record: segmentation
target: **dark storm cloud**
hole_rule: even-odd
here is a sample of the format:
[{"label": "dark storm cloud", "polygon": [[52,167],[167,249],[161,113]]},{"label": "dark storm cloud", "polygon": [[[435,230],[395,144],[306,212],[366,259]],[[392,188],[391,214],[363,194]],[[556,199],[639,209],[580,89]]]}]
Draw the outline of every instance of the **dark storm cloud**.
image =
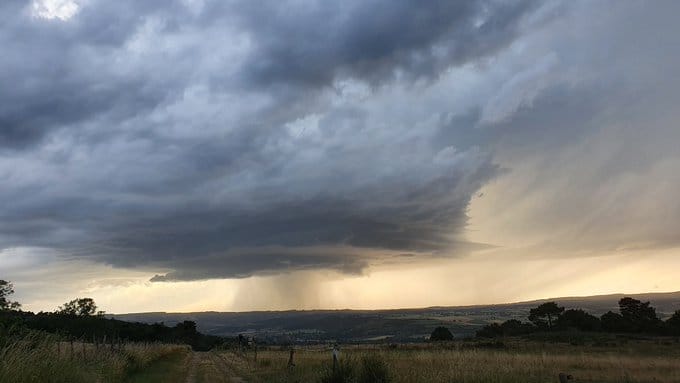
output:
[{"label": "dark storm cloud", "polygon": [[[159,281],[228,278],[321,268],[357,274],[372,264],[402,259],[465,254],[475,246],[465,241],[470,200],[501,173],[512,182],[495,200],[498,205],[488,220],[513,215],[503,231],[551,231],[543,240],[561,248],[661,247],[673,241],[678,208],[675,156],[678,77],[673,75],[680,64],[673,1],[651,8],[625,2],[594,6],[586,2],[423,1],[267,2],[233,1],[85,1],[70,19],[37,15],[25,0],[0,2],[0,184],[0,249],[39,246],[67,257],[147,270]],[[643,202],[663,200],[664,211]],[[530,161],[539,161],[529,174],[522,173]]]},{"label": "dark storm cloud", "polygon": [[[0,93],[0,147],[13,148],[24,147],[44,137],[47,132],[106,117],[113,124],[150,111],[169,98],[177,96],[199,76],[210,76],[211,86],[218,89],[239,84],[248,88],[255,84],[267,87],[280,83],[313,88],[329,84],[337,77],[348,76],[375,81],[392,76],[397,69],[412,77],[431,77],[451,65],[464,63],[492,53],[514,39],[519,21],[532,7],[531,2],[466,1],[462,2],[362,1],[328,4],[314,1],[293,3],[283,2],[208,2],[196,13],[180,2],[111,2],[95,1],[83,3],[77,15],[66,22],[31,17],[26,1],[4,1],[1,10],[3,22],[0,33],[4,53],[0,59],[0,83],[7,84]],[[204,32],[226,37],[236,33],[248,36],[252,49],[241,62],[239,72],[227,74],[214,70],[201,73],[195,66],[231,43],[199,40]],[[154,21],[158,24],[157,43],[171,45],[174,38],[190,37],[194,39],[182,46],[181,52],[166,52],[163,58],[130,51],[130,43]],[[300,96],[300,92],[289,89],[275,96],[287,99],[287,110]]]},{"label": "dark storm cloud", "polygon": [[[507,46],[518,34],[522,20],[534,9],[533,2],[468,1],[464,2],[356,1],[338,3],[290,2],[90,1],[82,2],[74,16],[62,19],[36,15],[29,3],[13,0],[0,3],[0,84],[0,199],[9,202],[0,207],[0,248],[37,247],[52,249],[66,257],[95,260],[117,266],[176,271],[154,277],[155,281],[234,277],[325,267],[355,274],[387,252],[431,256],[469,248],[459,237],[467,222],[466,210],[471,196],[499,171],[488,154],[474,145],[445,145],[432,139],[438,126],[422,127],[417,135],[412,128],[430,117],[428,113],[409,115],[402,99],[371,106],[342,92],[380,84],[399,86],[420,78],[433,79],[446,69],[489,57]],[[344,91],[335,86],[335,81],[350,81]]]},{"label": "dark storm cloud", "polygon": [[238,249],[232,252],[220,253],[209,256],[199,256],[192,259],[182,258],[170,265],[175,271],[162,275],[155,275],[150,281],[155,282],[163,282],[196,280],[212,278],[242,278],[254,275],[266,275],[287,272],[314,269],[333,269],[349,274],[359,274],[368,264],[370,258],[365,255],[355,254],[347,250],[328,248],[286,248],[272,249],[264,247],[255,249]]},{"label": "dark storm cloud", "polygon": [[406,76],[431,78],[452,64],[460,64],[493,53],[516,37],[519,22],[533,7],[533,1],[500,2],[496,1],[396,1],[375,0],[371,1],[353,1],[331,4],[320,1],[313,1],[291,9],[287,2],[273,3],[265,7],[251,3],[243,7],[244,12],[241,20],[251,32],[256,42],[256,48],[248,62],[246,77],[264,85],[275,83],[303,83],[312,86],[329,85],[338,76],[346,75],[366,79],[373,83],[394,76],[396,71],[402,71]]},{"label": "dark storm cloud", "polygon": [[24,1],[9,0],[0,5],[0,39],[3,53],[0,57],[0,82],[3,86],[0,95],[0,147],[19,149],[40,140],[49,132],[108,117],[114,123],[151,109],[168,96],[170,91],[178,86],[176,79],[168,77],[159,82],[144,73],[126,72],[116,68],[116,56],[124,45],[136,32],[143,20],[139,14],[156,9],[151,2],[140,3],[133,8],[123,2],[98,2],[96,7],[84,7],[79,17],[66,22],[31,17],[31,6]]}]

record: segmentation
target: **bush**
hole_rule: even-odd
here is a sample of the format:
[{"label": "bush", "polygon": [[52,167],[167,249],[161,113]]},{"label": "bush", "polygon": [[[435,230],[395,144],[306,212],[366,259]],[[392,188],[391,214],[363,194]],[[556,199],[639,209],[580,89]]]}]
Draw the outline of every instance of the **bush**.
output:
[{"label": "bush", "polygon": [[680,310],[678,310],[666,321],[666,325],[670,333],[676,335],[680,335]]},{"label": "bush", "polygon": [[388,367],[384,360],[378,356],[372,355],[363,358],[360,372],[358,378],[358,383],[388,383],[392,381],[390,376]]},{"label": "bush", "polygon": [[430,337],[430,341],[449,341],[453,340],[453,336],[451,332],[445,327],[440,326],[440,327],[435,328]]},{"label": "bush", "polygon": [[485,326],[476,332],[476,336],[482,338],[492,338],[506,336],[515,336],[529,334],[536,330],[536,328],[530,324],[521,322],[517,320],[511,319],[500,324],[494,323]]},{"label": "bush", "polygon": [[536,328],[532,325],[528,323],[523,323],[518,320],[513,319],[505,321],[501,325],[502,331],[504,336],[514,336],[528,334],[536,330]]},{"label": "bush", "polygon": [[601,327],[604,331],[611,332],[630,332],[631,328],[629,324],[620,314],[609,311],[601,316]]},{"label": "bush", "polygon": [[503,336],[503,329],[500,324],[496,323],[492,323],[483,327],[483,328],[477,331],[476,334],[477,337],[486,338],[490,338],[499,337]]},{"label": "bush", "polygon": [[558,328],[563,329],[574,329],[582,331],[601,331],[601,324],[600,319],[580,309],[571,309],[565,311],[558,319],[556,323]]}]

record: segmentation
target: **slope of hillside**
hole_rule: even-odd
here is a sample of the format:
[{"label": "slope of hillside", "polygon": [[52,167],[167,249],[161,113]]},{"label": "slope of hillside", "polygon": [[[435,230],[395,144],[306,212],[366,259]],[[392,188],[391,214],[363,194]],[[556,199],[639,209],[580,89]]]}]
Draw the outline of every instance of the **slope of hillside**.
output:
[{"label": "slope of hillside", "polygon": [[217,312],[173,313],[156,312],[114,315],[116,318],[128,321],[149,323],[160,322],[170,325],[186,320],[196,321],[200,331],[213,335],[232,336],[239,334],[255,334],[260,340],[270,342],[320,342],[332,340],[339,340],[357,342],[386,340],[403,342],[424,340],[434,328],[441,325],[447,326],[458,337],[470,336],[485,324],[514,318],[525,320],[529,309],[547,301],[555,301],[566,308],[582,308],[596,315],[618,310],[617,301],[625,296],[652,302],[660,317],[665,318],[680,308],[680,291],[670,293],[618,294],[582,297],[564,297],[497,305],[438,307],[388,310],[322,310],[298,311]]}]

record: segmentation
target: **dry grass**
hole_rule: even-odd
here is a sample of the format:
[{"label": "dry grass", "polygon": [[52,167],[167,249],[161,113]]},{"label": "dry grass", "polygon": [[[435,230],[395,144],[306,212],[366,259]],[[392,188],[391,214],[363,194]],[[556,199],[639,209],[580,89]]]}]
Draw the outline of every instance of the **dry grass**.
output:
[{"label": "dry grass", "polygon": [[[604,349],[581,346],[556,346],[524,343],[521,347],[500,350],[465,348],[458,345],[450,345],[446,348],[429,346],[401,347],[397,349],[384,348],[344,348],[341,358],[352,360],[355,365],[364,356],[377,355],[386,362],[394,383],[440,382],[487,382],[508,383],[557,382],[557,373],[564,372],[572,374],[576,378],[575,382],[650,382],[661,383],[680,382],[680,359],[678,355],[680,344],[666,346],[642,344],[638,347],[645,353],[637,353],[638,346],[629,344],[625,347],[615,347]],[[331,363],[330,350],[321,348],[304,348],[297,350],[295,357],[297,366],[289,371],[286,367],[288,354],[286,350],[259,351],[257,364],[250,360],[249,367],[241,373],[250,377],[252,382],[317,382],[323,372]]]},{"label": "dry grass", "polygon": [[70,342],[58,342],[56,337],[38,332],[32,332],[3,342],[0,346],[0,383],[43,383],[122,382],[131,371],[143,368],[157,359],[175,352],[188,351],[185,346],[156,344],[126,344],[121,347],[96,347],[92,344],[82,343],[74,343],[72,348]]}]

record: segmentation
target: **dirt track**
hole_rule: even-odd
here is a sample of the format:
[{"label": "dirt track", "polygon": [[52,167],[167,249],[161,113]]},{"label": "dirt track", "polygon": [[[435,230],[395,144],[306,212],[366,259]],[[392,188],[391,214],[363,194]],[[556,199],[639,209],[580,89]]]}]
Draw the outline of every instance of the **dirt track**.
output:
[{"label": "dirt track", "polygon": [[188,356],[187,367],[188,371],[185,383],[217,382],[220,383],[245,383],[245,380],[238,376],[231,366],[229,361],[222,355],[212,352],[194,352]]}]

